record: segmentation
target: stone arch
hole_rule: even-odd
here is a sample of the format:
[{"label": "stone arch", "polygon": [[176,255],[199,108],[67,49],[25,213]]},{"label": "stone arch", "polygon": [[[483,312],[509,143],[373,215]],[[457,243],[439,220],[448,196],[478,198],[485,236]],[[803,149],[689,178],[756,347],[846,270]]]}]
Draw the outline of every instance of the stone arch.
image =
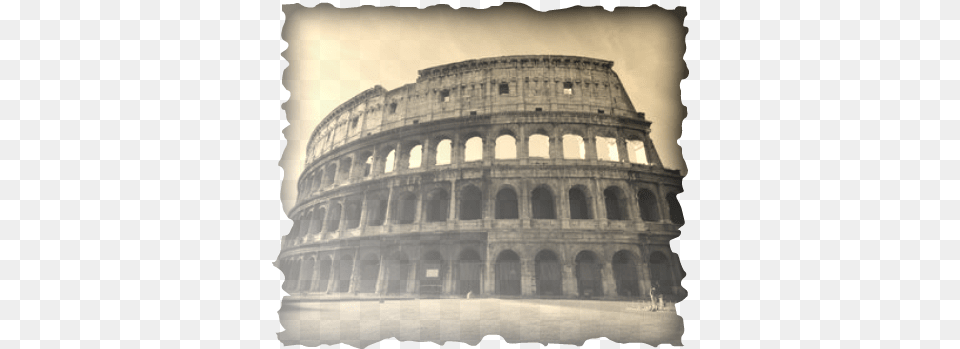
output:
[{"label": "stone arch", "polygon": [[349,292],[350,284],[352,278],[354,261],[353,256],[349,254],[341,255],[337,261],[338,266],[337,275],[337,284],[338,286],[336,291],[342,293]]},{"label": "stone arch", "polygon": [[459,219],[462,220],[477,220],[483,218],[483,200],[482,191],[474,185],[466,185],[461,191],[459,197],[460,201],[459,210],[460,208]]},{"label": "stone arch", "polygon": [[544,133],[535,132],[528,137],[528,157],[533,158],[550,158],[550,136]]},{"label": "stone arch", "polygon": [[620,157],[619,150],[617,145],[618,139],[614,136],[604,136],[599,134],[594,137],[597,151],[597,159],[601,161],[620,162]]},{"label": "stone arch", "polygon": [[683,225],[685,222],[681,206],[677,198],[677,193],[670,192],[672,193],[667,194],[667,200],[668,206],[670,213],[670,218],[673,223]]},{"label": "stone arch", "polygon": [[339,229],[340,225],[340,220],[342,208],[340,203],[330,203],[330,208],[326,222],[326,226],[324,230],[325,234],[323,235],[326,237],[335,232]]},{"label": "stone arch", "polygon": [[618,295],[625,297],[640,297],[639,282],[639,277],[637,267],[638,263],[638,259],[632,252],[625,250],[620,250],[614,254],[612,261],[612,267]]},{"label": "stone arch", "polygon": [[438,166],[451,164],[453,161],[453,142],[451,138],[447,136],[436,137],[434,143],[436,145],[433,151],[433,157],[434,165]]},{"label": "stone arch", "polygon": [[522,294],[522,289],[521,280],[522,276],[521,269],[521,261],[517,253],[511,250],[504,250],[499,253],[496,262],[496,277],[495,286],[497,295],[513,295],[518,296]]},{"label": "stone arch", "polygon": [[519,201],[515,190],[511,186],[506,186],[500,189],[496,195],[496,209],[495,219],[519,219]]},{"label": "stone arch", "polygon": [[569,189],[568,193],[570,216],[570,218],[579,220],[592,219],[592,214],[590,204],[591,201],[588,189],[582,185],[575,185]]},{"label": "stone arch", "polygon": [[475,136],[471,136],[464,141],[463,150],[463,161],[466,162],[481,161],[483,158],[483,151],[484,141],[482,137],[478,135],[473,135]]},{"label": "stone arch", "polygon": [[563,146],[563,155],[564,159],[574,159],[581,160],[586,159],[586,145],[585,138],[577,134],[568,133],[563,135],[561,139]]},{"label": "stone arch", "polygon": [[423,255],[421,262],[422,266],[419,274],[420,282],[419,292],[422,294],[442,294],[443,282],[446,273],[446,269],[443,256],[440,252],[434,250],[430,250]]},{"label": "stone arch", "polygon": [[339,160],[339,173],[337,177],[339,178],[339,182],[347,182],[351,177],[351,173],[353,162],[353,157],[345,157]]},{"label": "stone arch", "polygon": [[366,253],[359,261],[358,269],[359,273],[359,283],[357,286],[357,293],[371,293],[375,292],[380,270],[380,258],[378,254],[374,253]]},{"label": "stone arch", "polygon": [[362,198],[358,197],[350,198],[345,201],[345,210],[344,214],[345,218],[346,229],[351,229],[359,227],[362,213]]},{"label": "stone arch", "polygon": [[382,173],[390,173],[394,172],[396,168],[397,158],[397,151],[394,146],[388,146],[381,148],[379,158],[376,160],[377,162],[378,171]]},{"label": "stone arch", "polygon": [[326,207],[320,207],[314,211],[313,219],[316,225],[313,226],[316,228],[312,228],[311,234],[318,234],[323,232],[325,226],[326,216]]},{"label": "stone arch", "polygon": [[607,217],[608,220],[626,220],[630,219],[627,208],[628,208],[628,204],[626,200],[626,196],[620,187],[613,185],[606,188],[603,193]]},{"label": "stone arch", "polygon": [[301,292],[310,292],[313,279],[313,272],[315,267],[316,261],[316,256],[310,256],[302,259],[300,267],[299,275],[298,279],[299,283],[298,290]]},{"label": "stone arch", "polygon": [[672,286],[674,286],[674,281],[673,274],[670,269],[670,261],[664,253],[659,251],[653,251],[648,258],[648,265],[650,273],[651,284],[657,286],[658,290],[665,294],[672,294]]},{"label": "stone arch", "polygon": [[323,180],[323,187],[326,188],[334,185],[335,183],[337,171],[337,163],[331,163],[326,167],[324,172],[325,176]]},{"label": "stone arch", "polygon": [[364,178],[368,177],[372,174],[374,161],[373,152],[369,151],[364,151],[359,154],[358,159],[358,164],[362,168],[357,172],[360,178]]},{"label": "stone arch", "polygon": [[555,202],[553,192],[549,186],[545,185],[539,185],[531,192],[532,218],[535,219],[556,219]]},{"label": "stone arch", "polygon": [[396,251],[387,261],[387,288],[386,293],[391,294],[408,293],[409,277],[411,265],[407,254],[401,251]]},{"label": "stone arch", "polygon": [[657,197],[651,190],[644,188],[637,191],[637,197],[641,220],[651,222],[656,222],[660,220],[660,216]]},{"label": "stone arch", "polygon": [[645,144],[642,135],[634,134],[629,134],[624,137],[626,145],[627,154],[627,158],[630,163],[639,164],[649,164],[646,154]]},{"label": "stone arch", "polygon": [[496,138],[495,149],[495,159],[517,159],[517,142],[516,137],[511,134],[504,133],[500,135]]},{"label": "stone arch", "polygon": [[416,222],[417,200],[417,196],[412,192],[407,191],[399,194],[394,204],[395,210],[395,222],[398,224],[408,224]]},{"label": "stone arch", "polygon": [[539,252],[535,258],[535,274],[537,295],[544,296],[558,296],[562,295],[562,266],[558,257],[552,250],[544,249]]},{"label": "stone arch", "polygon": [[582,297],[601,297],[604,295],[602,281],[602,275],[603,263],[594,252],[587,250],[583,250],[577,254],[575,261],[576,263],[576,269],[575,273],[577,278],[578,295]]},{"label": "stone arch", "polygon": [[460,253],[458,260],[458,274],[457,279],[458,283],[457,288],[458,293],[465,296],[469,291],[476,295],[480,294],[481,290],[481,278],[483,263],[479,254],[473,249],[463,249]]},{"label": "stone arch", "polygon": [[446,190],[441,188],[436,188],[429,192],[426,197],[425,204],[425,220],[428,222],[441,222],[446,221],[449,216],[450,198]]},{"label": "stone arch", "polygon": [[317,292],[323,292],[327,291],[327,289],[331,272],[332,262],[328,255],[323,257],[322,256],[316,266],[317,270],[317,280],[315,284]]},{"label": "stone arch", "polygon": [[420,168],[423,162],[423,147],[421,141],[409,141],[404,143],[401,152],[401,161],[397,161],[401,164],[400,168],[411,169]]},{"label": "stone arch", "polygon": [[366,196],[365,200],[367,204],[367,221],[369,226],[382,226],[386,219],[388,204],[387,194],[382,192],[373,192],[375,193],[370,193]]}]

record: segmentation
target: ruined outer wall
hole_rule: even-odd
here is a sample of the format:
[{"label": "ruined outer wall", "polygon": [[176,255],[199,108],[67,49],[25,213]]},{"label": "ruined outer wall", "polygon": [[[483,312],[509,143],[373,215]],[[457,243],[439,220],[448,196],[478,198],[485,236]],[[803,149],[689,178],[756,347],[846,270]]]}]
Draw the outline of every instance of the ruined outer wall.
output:
[{"label": "ruined outer wall", "polygon": [[[408,125],[466,116],[515,111],[556,111],[601,113],[633,118],[638,116],[617,75],[612,69],[613,62],[583,57],[565,56],[508,56],[465,61],[420,70],[417,82],[389,91],[379,86],[369,89],[339,106],[324,118],[311,135],[306,158],[308,164],[332,149],[360,138]],[[571,94],[564,94],[565,83],[571,84]],[[501,94],[501,84],[507,84],[509,92]]]}]

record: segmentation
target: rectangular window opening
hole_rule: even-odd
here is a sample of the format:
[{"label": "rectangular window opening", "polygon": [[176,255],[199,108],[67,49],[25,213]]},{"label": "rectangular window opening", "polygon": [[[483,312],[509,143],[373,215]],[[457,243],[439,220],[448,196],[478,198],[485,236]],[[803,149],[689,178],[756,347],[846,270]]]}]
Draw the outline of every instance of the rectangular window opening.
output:
[{"label": "rectangular window opening", "polygon": [[499,86],[499,94],[502,95],[508,94],[510,93],[509,84],[507,83],[500,83]]},{"label": "rectangular window opening", "polygon": [[544,109],[537,107],[539,108],[535,108],[535,111],[538,112],[540,112]]},{"label": "rectangular window opening", "polygon": [[573,93],[573,83],[571,82],[564,82],[563,87],[563,91],[565,95],[572,95]]},{"label": "rectangular window opening", "polygon": [[598,113],[600,114],[604,114],[605,113],[604,109],[598,109]]},{"label": "rectangular window opening", "polygon": [[450,101],[450,91],[448,90],[444,90],[440,91],[440,96],[441,102],[446,102]]},{"label": "rectangular window opening", "polygon": [[477,111],[470,111],[470,115],[473,116],[477,115]]}]

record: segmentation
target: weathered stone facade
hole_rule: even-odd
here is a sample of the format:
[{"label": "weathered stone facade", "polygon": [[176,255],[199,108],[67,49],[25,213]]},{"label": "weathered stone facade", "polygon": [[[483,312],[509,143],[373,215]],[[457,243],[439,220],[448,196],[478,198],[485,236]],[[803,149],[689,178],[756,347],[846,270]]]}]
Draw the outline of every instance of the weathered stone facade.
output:
[{"label": "weathered stone facade", "polygon": [[683,217],[675,195],[682,191],[680,172],[663,168],[649,135],[650,123],[634,109],[609,61],[572,56],[512,56],[465,61],[421,70],[417,82],[388,92],[378,85],[345,102],[324,118],[310,137],[305,169],[298,183],[298,202],[290,213],[296,224],[286,238],[277,264],[286,275],[285,290],[295,296],[352,293],[360,294],[460,296],[470,292],[478,296],[519,296],[608,298],[645,296],[654,281],[666,292],[682,298],[685,294],[678,281],[684,276],[676,255],[669,249],[669,240],[678,236]]}]

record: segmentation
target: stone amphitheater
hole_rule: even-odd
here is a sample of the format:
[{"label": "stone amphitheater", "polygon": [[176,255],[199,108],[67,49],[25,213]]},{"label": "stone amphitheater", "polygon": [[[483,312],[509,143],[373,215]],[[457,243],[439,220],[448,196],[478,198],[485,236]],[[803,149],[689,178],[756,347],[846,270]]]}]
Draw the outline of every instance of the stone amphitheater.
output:
[{"label": "stone amphitheater", "polygon": [[647,298],[652,284],[677,301],[686,295],[679,282],[685,275],[669,245],[685,221],[676,195],[682,191],[680,171],[664,168],[649,136],[651,123],[633,105],[610,61],[574,56],[532,55],[475,59],[420,70],[417,81],[389,91],[377,85],[344,102],[323,118],[308,140],[305,168],[299,179],[297,204],[288,214],[296,223],[282,241],[282,249],[276,264],[285,274],[284,288],[292,299],[335,297],[519,297],[616,299]]}]

